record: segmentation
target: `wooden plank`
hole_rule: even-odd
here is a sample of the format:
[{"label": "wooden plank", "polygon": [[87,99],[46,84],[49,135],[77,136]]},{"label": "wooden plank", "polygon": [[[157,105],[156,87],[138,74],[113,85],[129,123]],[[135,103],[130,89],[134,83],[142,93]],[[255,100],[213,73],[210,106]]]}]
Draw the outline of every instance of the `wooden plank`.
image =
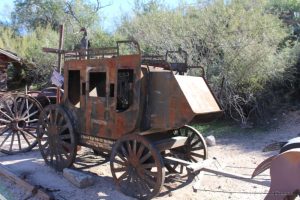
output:
[{"label": "wooden plank", "polygon": [[4,165],[0,164],[0,175],[1,175],[5,177],[14,183],[28,191],[34,196],[41,199],[46,200],[51,200],[54,199],[47,194],[41,190],[25,181],[13,173],[7,168]]},{"label": "wooden plank", "polygon": [[193,163],[190,165],[186,167],[192,172],[195,172],[201,170],[205,167],[207,167],[213,163],[214,162],[216,161],[213,159],[208,159],[201,162]]},{"label": "wooden plank", "polygon": [[172,157],[166,156],[168,157],[164,157],[164,161],[170,162],[173,163],[178,163],[182,165],[187,166],[192,165],[192,163],[184,160]]},{"label": "wooden plank", "polygon": [[59,54],[60,53],[64,53],[64,51],[62,50],[51,48],[42,48],[42,51],[45,52],[50,53],[54,53]]},{"label": "wooden plank", "polygon": [[269,186],[269,182],[265,181],[261,181],[252,179],[249,177],[242,175],[229,172],[222,170],[212,169],[214,168],[203,167],[205,168],[202,168],[203,171],[211,173],[222,176],[235,179],[240,180],[247,182],[256,184],[264,186]]},{"label": "wooden plank", "polygon": [[181,136],[176,136],[174,137],[173,137],[165,139],[159,140],[154,143],[157,148],[161,151],[163,151],[174,148],[179,147],[185,145],[186,141],[187,141],[187,137]]}]

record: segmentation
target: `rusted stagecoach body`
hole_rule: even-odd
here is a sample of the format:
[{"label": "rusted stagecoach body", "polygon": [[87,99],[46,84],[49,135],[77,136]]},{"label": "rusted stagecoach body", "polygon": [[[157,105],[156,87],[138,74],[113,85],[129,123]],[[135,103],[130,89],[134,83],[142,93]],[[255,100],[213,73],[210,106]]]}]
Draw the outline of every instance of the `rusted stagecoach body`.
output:
[{"label": "rusted stagecoach body", "polygon": [[141,65],[141,56],[137,54],[135,55],[122,55],[113,57],[97,59],[73,60],[66,61],[64,67],[65,87],[64,105],[74,112],[73,116],[77,116],[76,123],[79,132],[83,143],[89,142],[86,136],[91,136],[115,140],[126,134],[133,133],[143,134],[156,133],[160,133],[179,128],[190,122],[194,119],[205,121],[209,116],[220,112],[220,108],[203,77],[195,77],[175,75],[169,70],[148,66]]},{"label": "rusted stagecoach body", "polygon": [[[80,145],[92,148],[95,152],[110,153],[110,162],[112,175],[118,187],[126,194],[141,199],[149,199],[159,194],[164,182],[165,166],[170,173],[182,173],[185,166],[185,174],[189,166],[207,159],[207,149],[204,138],[196,129],[186,125],[193,120],[206,121],[215,117],[222,112],[217,102],[205,81],[203,77],[177,76],[170,70],[147,64],[143,66],[138,44],[134,42],[118,42],[117,48],[89,49],[77,52],[65,52],[64,75],[64,96],[62,102],[56,105],[51,105],[45,108],[39,118],[38,138],[40,151],[46,163],[59,170],[71,166],[75,159],[77,146]],[[128,55],[120,54],[120,44],[134,44],[136,51]]]}]

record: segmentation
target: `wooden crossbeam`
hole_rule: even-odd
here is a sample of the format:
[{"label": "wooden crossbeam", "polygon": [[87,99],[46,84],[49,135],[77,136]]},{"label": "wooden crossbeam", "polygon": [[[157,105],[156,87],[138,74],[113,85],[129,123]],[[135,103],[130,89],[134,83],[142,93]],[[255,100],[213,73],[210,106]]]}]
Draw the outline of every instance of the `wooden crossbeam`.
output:
[{"label": "wooden crossbeam", "polygon": [[161,152],[167,150],[171,149],[185,145],[186,141],[187,141],[187,137],[181,136],[177,136],[173,137],[165,139],[159,140],[154,143],[155,145]]}]

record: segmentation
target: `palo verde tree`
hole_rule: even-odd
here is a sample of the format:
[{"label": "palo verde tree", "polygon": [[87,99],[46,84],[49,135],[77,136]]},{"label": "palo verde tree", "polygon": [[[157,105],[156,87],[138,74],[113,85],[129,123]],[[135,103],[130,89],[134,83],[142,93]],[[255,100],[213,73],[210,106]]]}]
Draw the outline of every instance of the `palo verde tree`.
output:
[{"label": "palo verde tree", "polygon": [[166,50],[174,50],[181,48],[185,50],[189,53],[190,57],[189,63],[195,65],[201,65],[205,67],[206,75],[209,82],[218,96],[224,109],[228,115],[245,125],[252,113],[258,113],[260,107],[259,96],[273,80],[285,81],[283,75],[289,67],[293,64],[294,60],[290,55],[293,49],[286,45],[279,50],[279,45],[289,34],[289,30],[285,28],[281,20],[275,15],[266,12],[266,1],[262,0],[257,1],[245,0],[233,0],[226,3],[222,0],[213,0],[197,5],[183,5],[179,8],[175,10],[171,10],[164,8],[157,9],[156,11],[137,14],[128,20],[124,21],[123,26],[120,27],[119,32],[140,42],[144,53],[164,54]]}]

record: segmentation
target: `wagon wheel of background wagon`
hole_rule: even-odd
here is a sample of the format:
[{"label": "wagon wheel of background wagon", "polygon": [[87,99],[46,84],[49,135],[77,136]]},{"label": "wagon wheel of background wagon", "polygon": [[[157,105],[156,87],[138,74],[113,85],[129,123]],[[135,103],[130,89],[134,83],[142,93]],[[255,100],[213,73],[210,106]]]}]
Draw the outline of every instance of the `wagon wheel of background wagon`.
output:
[{"label": "wagon wheel of background wagon", "polygon": [[[205,140],[200,132],[199,132],[194,128],[190,126],[185,125],[183,127],[173,131],[173,135],[176,136],[184,136],[188,137],[187,141],[184,146],[172,149],[168,152],[162,155],[167,156],[171,156],[177,158],[194,163],[197,162],[204,160],[208,158],[207,147]],[[184,166],[178,163],[165,163],[165,167],[167,168],[169,172],[174,173],[187,173],[187,172]]]},{"label": "wagon wheel of background wagon", "polygon": [[75,159],[76,155],[76,151],[77,141],[74,133],[73,126],[71,120],[69,116],[62,106],[58,105],[50,105],[45,108],[41,114],[39,119],[38,136],[38,142],[40,151],[46,163],[50,166],[59,171],[61,171],[65,168],[70,167],[73,163]]},{"label": "wagon wheel of background wagon", "polygon": [[119,139],[114,145],[111,153],[110,162],[111,170],[113,178],[117,186],[124,194],[140,199],[150,199],[158,195],[163,185],[165,176],[165,172],[161,156],[155,147],[147,140],[142,136],[134,134],[130,134],[132,135],[127,135]]},{"label": "wagon wheel of background wagon", "polygon": [[38,101],[42,107],[46,107],[47,105],[51,104],[51,101],[50,100],[46,95],[39,91],[28,91],[27,95],[32,97]]},{"label": "wagon wheel of background wagon", "polygon": [[30,151],[37,143],[37,137],[36,132],[38,124],[38,117],[42,110],[42,108],[38,101],[31,97],[27,95],[23,94],[9,94],[3,96],[0,100],[0,152],[7,154],[13,154]]}]

